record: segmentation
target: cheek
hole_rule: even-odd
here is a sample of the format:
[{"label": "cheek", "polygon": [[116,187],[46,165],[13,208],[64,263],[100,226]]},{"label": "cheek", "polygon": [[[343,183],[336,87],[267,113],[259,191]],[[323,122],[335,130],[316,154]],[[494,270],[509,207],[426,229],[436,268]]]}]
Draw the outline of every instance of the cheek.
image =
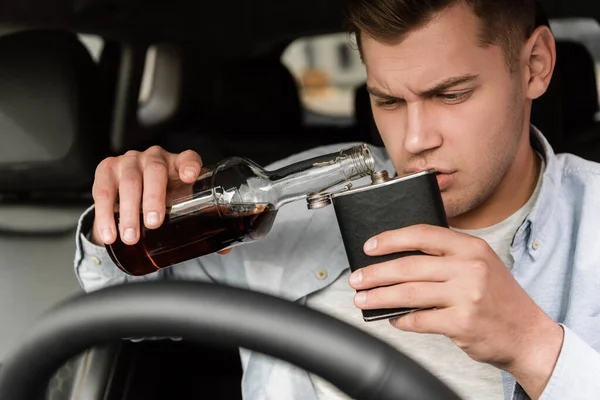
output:
[{"label": "cheek", "polygon": [[398,154],[402,152],[405,135],[405,129],[404,116],[402,115],[402,111],[398,110],[392,111],[383,110],[373,106],[373,114],[376,125],[387,150],[392,154]]},{"label": "cheek", "polygon": [[[471,165],[479,161],[486,162],[486,154],[496,151],[499,144],[499,136],[506,136],[501,132],[506,129],[509,118],[509,106],[506,94],[496,95],[492,92],[477,91],[473,96],[463,103],[451,106],[440,106],[435,118],[439,131],[443,133],[445,147],[452,148],[452,152]],[[472,155],[479,155],[477,158]]]}]

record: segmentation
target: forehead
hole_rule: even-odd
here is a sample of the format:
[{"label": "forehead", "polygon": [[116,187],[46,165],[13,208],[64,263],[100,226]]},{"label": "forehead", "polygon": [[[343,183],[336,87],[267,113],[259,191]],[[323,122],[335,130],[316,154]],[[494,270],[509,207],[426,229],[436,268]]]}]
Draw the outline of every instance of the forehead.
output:
[{"label": "forehead", "polygon": [[452,76],[493,72],[504,66],[503,50],[499,46],[493,45],[484,47],[479,43],[480,21],[467,5],[460,1],[458,4],[447,9],[435,16],[433,20],[423,27],[411,32],[398,43],[392,44],[381,43],[367,35],[361,36],[361,47],[370,85],[389,87],[400,85],[421,89],[432,82]]}]

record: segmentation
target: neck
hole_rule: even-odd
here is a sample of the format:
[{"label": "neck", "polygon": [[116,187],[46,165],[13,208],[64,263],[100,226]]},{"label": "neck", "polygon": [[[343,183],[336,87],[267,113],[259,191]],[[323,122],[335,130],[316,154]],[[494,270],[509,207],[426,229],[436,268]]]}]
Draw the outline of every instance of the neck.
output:
[{"label": "neck", "polygon": [[541,161],[529,143],[529,133],[524,138],[528,141],[520,146],[513,163],[496,189],[493,195],[477,208],[459,216],[449,219],[449,225],[461,229],[480,229],[497,224],[509,217],[526,204],[533,194],[541,171]]}]

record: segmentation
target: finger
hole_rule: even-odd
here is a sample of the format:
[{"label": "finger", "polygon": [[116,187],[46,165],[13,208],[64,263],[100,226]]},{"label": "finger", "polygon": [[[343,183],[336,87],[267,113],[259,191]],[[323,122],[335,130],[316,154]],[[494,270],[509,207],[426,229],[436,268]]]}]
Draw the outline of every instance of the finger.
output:
[{"label": "finger", "polygon": [[200,173],[202,165],[202,160],[196,151],[188,150],[181,153],[174,158],[174,168],[178,173],[178,178],[182,181],[186,183],[193,183],[198,177]]},{"label": "finger", "polygon": [[125,244],[133,244],[137,243],[139,236],[140,208],[143,186],[143,178],[138,159],[136,156],[129,156],[125,155],[120,160],[119,193],[119,214],[121,238]]},{"label": "finger", "polygon": [[108,158],[101,162],[98,166],[96,170],[95,178],[92,189],[92,194],[94,201],[94,222],[93,241],[98,244],[101,242],[107,244],[112,244],[116,238],[116,227],[114,210],[117,193],[117,186],[115,178],[115,173],[113,169],[115,158]]},{"label": "finger", "polygon": [[369,309],[390,308],[419,308],[446,307],[452,305],[453,294],[445,283],[429,282],[411,282],[401,284],[367,290],[356,293],[354,300],[355,305],[359,308],[365,310]]},{"label": "finger", "polygon": [[408,332],[423,333],[448,335],[449,323],[450,314],[447,309],[427,309],[425,310],[419,310],[405,314],[399,317],[389,320],[391,325],[400,330]]},{"label": "finger", "polygon": [[481,239],[465,234],[454,231],[448,228],[422,224],[385,232],[375,236],[366,242],[364,248],[365,253],[372,256],[388,254],[405,251],[421,251],[427,254],[440,256],[445,255],[455,255],[463,249],[473,246],[475,242],[481,241]]},{"label": "finger", "polygon": [[456,260],[450,257],[440,257],[424,255],[418,255],[414,256],[406,256],[393,260],[371,265],[357,270],[352,273],[349,278],[349,282],[352,287],[357,290],[362,290],[382,286],[386,286],[401,283],[418,281],[443,282],[448,280],[455,275],[455,270],[458,264]]},{"label": "finger", "polygon": [[154,156],[149,156],[144,161],[143,186],[143,193],[142,204],[145,226],[151,229],[159,227],[163,222],[165,216],[167,187],[169,178],[168,173],[168,167],[167,162],[164,157]]}]

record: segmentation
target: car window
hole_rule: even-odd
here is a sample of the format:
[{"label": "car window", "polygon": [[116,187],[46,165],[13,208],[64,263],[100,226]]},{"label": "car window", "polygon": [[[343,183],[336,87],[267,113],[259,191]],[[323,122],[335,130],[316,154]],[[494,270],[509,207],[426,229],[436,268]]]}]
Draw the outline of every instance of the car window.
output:
[{"label": "car window", "polygon": [[300,38],[291,43],[286,49],[282,56],[282,61],[297,79],[302,101],[306,110],[325,116],[351,118],[354,114],[354,91],[357,86],[365,82],[366,76],[364,67],[356,50],[356,44],[353,37],[345,33],[338,33]]},{"label": "car window", "polygon": [[90,53],[94,61],[98,62],[104,46],[104,41],[102,37],[96,35],[86,34],[78,34],[79,39],[86,47]]}]

